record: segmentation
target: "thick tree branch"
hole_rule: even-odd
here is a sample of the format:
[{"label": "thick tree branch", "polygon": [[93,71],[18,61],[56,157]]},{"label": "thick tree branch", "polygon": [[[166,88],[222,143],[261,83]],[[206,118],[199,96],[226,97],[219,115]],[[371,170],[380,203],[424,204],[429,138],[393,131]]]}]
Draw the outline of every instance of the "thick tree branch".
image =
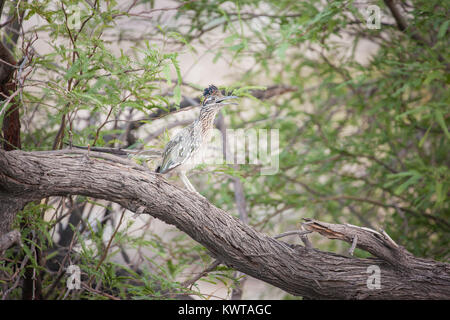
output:
[{"label": "thick tree branch", "polygon": [[[56,152],[31,152],[15,151],[7,152],[0,149],[0,236],[8,231],[14,217],[4,199],[20,201],[38,200],[50,196],[82,195],[115,202],[132,211],[150,215],[175,226],[206,247],[217,260],[237,270],[278,287],[292,294],[309,298],[338,299],[450,299],[450,265],[444,263],[407,256],[408,272],[403,268],[380,258],[359,259],[288,244],[261,233],[213,205],[203,198],[171,184],[159,174],[151,173],[131,162],[127,164],[123,159],[112,156],[106,160],[103,154],[92,152],[88,155],[63,150]],[[381,289],[368,289],[368,268],[376,264],[381,270]],[[360,245],[364,244],[363,235],[358,234]]]},{"label": "thick tree branch", "polygon": [[399,268],[404,268],[406,272],[410,265],[408,260],[414,257],[403,248],[398,245],[384,232],[379,232],[368,228],[360,227],[348,224],[332,224],[310,219],[304,219],[309,222],[304,225],[306,230],[315,231],[328,238],[341,240],[352,244],[353,246],[355,237],[357,237],[355,246],[373,254],[375,256],[381,258],[389,263],[393,266]]}]

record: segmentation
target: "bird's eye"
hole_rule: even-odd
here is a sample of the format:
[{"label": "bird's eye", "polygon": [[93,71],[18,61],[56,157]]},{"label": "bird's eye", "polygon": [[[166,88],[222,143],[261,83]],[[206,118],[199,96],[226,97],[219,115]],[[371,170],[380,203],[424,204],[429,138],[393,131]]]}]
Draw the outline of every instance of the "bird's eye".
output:
[{"label": "bird's eye", "polygon": [[208,97],[207,97],[204,102],[205,106],[207,104],[213,103],[214,101],[214,97],[210,97],[212,96]]}]

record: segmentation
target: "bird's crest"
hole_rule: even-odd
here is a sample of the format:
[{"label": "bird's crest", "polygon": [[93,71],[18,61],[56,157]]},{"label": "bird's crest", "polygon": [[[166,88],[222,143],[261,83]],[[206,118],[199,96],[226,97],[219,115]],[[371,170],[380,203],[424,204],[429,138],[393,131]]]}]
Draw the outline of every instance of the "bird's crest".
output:
[{"label": "bird's crest", "polygon": [[206,99],[209,96],[213,95],[213,94],[218,92],[219,90],[216,86],[212,85],[210,85],[210,86],[204,89],[203,95]]}]

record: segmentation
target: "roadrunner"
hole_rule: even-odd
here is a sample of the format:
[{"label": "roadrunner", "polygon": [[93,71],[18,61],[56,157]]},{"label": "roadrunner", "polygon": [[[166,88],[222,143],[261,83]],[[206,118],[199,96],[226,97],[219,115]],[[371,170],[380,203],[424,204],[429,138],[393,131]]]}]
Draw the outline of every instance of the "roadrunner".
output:
[{"label": "roadrunner", "polygon": [[198,193],[187,177],[186,172],[193,168],[197,164],[194,160],[197,155],[201,153],[202,148],[206,146],[210,139],[213,127],[214,119],[223,105],[237,104],[232,102],[226,102],[226,100],[238,98],[235,96],[224,96],[218,88],[211,84],[208,88],[204,89],[203,96],[204,97],[199,116],[193,123],[183,129],[172,139],[167,144],[163,152],[163,159],[160,166],[155,171],[164,174],[173,170],[177,171],[180,178],[188,190]]}]

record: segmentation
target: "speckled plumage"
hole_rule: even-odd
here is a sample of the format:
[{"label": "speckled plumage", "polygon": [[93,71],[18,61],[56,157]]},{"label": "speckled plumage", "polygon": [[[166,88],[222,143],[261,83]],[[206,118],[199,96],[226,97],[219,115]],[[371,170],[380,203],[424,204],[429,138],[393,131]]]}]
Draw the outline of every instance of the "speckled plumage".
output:
[{"label": "speckled plumage", "polygon": [[213,123],[216,116],[221,107],[230,103],[223,103],[224,99],[237,98],[233,96],[224,97],[215,85],[211,85],[205,89],[203,94],[204,98],[199,117],[191,124],[183,129],[169,141],[165,147],[161,164],[156,171],[163,174],[171,171],[175,169],[180,172],[180,177],[189,189],[194,189],[185,176],[185,172],[191,169],[196,164],[195,161],[190,161],[199,153],[201,148],[209,141],[211,131],[213,127]]},{"label": "speckled plumage", "polygon": [[166,144],[163,154],[163,160],[158,172],[162,173],[166,173],[185,163],[198,151],[202,144],[203,140],[201,137],[201,127],[198,119],[191,124],[183,129],[172,139]]}]

